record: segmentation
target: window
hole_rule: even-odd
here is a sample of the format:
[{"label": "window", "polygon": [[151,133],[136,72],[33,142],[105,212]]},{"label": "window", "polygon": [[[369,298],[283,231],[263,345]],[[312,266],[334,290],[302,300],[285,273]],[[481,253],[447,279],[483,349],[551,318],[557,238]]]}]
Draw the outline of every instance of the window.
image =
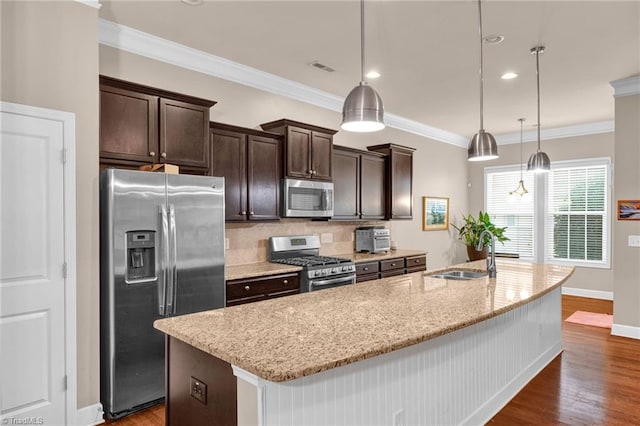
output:
[{"label": "window", "polygon": [[569,261],[574,264],[588,263],[594,266],[608,266],[609,201],[608,186],[609,166],[608,162],[564,162],[553,167],[548,177],[549,181],[548,209],[546,219],[546,258],[550,261]]},{"label": "window", "polygon": [[517,187],[520,175],[518,166],[485,168],[485,209],[490,215],[496,226],[507,227],[505,234],[511,239],[502,246],[498,244],[496,252],[518,253],[521,258],[540,261],[567,263],[579,266],[609,267],[610,228],[610,196],[609,191],[610,159],[594,159],[570,161],[553,162],[551,172],[547,174],[524,173],[525,188],[530,192],[523,197],[508,194]]},{"label": "window", "polygon": [[534,208],[535,184],[534,175],[526,172],[523,176],[525,187],[529,192],[523,196],[508,194],[517,188],[520,177],[520,167],[485,168],[485,209],[490,215],[492,222],[498,227],[507,227],[505,235],[510,239],[503,244],[497,243],[496,252],[500,252],[518,254],[520,258],[534,260]]}]

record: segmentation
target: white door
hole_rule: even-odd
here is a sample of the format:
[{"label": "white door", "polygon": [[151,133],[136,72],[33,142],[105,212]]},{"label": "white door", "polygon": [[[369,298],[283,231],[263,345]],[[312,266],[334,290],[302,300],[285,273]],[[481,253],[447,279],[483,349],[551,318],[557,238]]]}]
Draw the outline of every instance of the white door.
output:
[{"label": "white door", "polygon": [[1,111],[0,116],[0,384],[0,424],[31,424],[62,425],[66,424],[65,359],[65,282],[63,267],[65,256],[64,231],[64,168],[62,152],[65,141],[62,122]]}]

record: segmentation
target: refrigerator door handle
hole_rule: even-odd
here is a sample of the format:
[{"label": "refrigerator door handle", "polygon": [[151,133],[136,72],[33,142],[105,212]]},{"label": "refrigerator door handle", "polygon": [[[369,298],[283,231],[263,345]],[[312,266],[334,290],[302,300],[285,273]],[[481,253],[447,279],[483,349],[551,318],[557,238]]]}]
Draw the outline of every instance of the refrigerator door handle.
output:
[{"label": "refrigerator door handle", "polygon": [[165,316],[166,310],[165,304],[167,296],[167,281],[168,277],[167,270],[169,259],[169,236],[167,211],[165,205],[159,205],[159,211],[161,218],[161,250],[160,252],[161,258],[162,280],[158,282],[159,316]]},{"label": "refrigerator door handle", "polygon": [[168,267],[170,267],[168,292],[167,315],[171,315],[176,313],[176,306],[177,276],[177,244],[176,227],[175,206],[171,203],[169,206],[169,219],[170,241],[169,245],[170,249],[170,262]]}]

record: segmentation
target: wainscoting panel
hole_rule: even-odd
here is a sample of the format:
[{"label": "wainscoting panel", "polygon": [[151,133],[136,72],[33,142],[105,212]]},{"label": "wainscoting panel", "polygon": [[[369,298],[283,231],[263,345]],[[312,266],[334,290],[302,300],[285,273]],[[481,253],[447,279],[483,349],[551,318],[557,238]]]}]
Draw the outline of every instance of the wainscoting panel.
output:
[{"label": "wainscoting panel", "polygon": [[323,425],[439,425],[478,424],[486,422],[506,404],[524,385],[561,352],[561,289],[557,288],[541,298],[491,319],[419,344],[383,355],[288,382],[276,383],[263,380],[241,370],[236,373],[259,387],[259,401],[254,401],[260,411],[261,424],[278,426]]}]

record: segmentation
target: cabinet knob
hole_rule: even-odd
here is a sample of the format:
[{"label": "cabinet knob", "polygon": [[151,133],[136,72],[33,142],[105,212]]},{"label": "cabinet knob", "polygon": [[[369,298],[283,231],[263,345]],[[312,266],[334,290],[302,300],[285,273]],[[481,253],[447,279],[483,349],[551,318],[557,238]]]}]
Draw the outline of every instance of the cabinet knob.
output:
[{"label": "cabinet knob", "polygon": [[391,263],[391,266],[396,266],[396,264],[395,263]]},{"label": "cabinet knob", "polygon": [[415,263],[420,263],[420,260],[419,259],[415,259]]},{"label": "cabinet knob", "polygon": [[254,215],[254,212],[252,211],[249,212],[250,215]]},{"label": "cabinet knob", "polygon": [[370,269],[368,267],[364,267],[363,269],[364,271],[368,271]]},{"label": "cabinet knob", "polygon": [[283,284],[286,284],[284,285],[288,284],[288,280],[284,279],[286,280],[283,280]]},{"label": "cabinet knob", "polygon": [[250,286],[246,286],[244,287],[245,291],[249,291],[250,290]]},{"label": "cabinet knob", "polygon": [[166,152],[162,152],[161,155],[162,158],[166,158],[167,156]]},{"label": "cabinet knob", "polygon": [[149,156],[153,157],[154,156],[157,154],[153,151],[151,151],[150,153],[149,151]]},{"label": "cabinet knob", "polygon": [[241,211],[240,214],[242,215],[246,215],[246,211]]}]

